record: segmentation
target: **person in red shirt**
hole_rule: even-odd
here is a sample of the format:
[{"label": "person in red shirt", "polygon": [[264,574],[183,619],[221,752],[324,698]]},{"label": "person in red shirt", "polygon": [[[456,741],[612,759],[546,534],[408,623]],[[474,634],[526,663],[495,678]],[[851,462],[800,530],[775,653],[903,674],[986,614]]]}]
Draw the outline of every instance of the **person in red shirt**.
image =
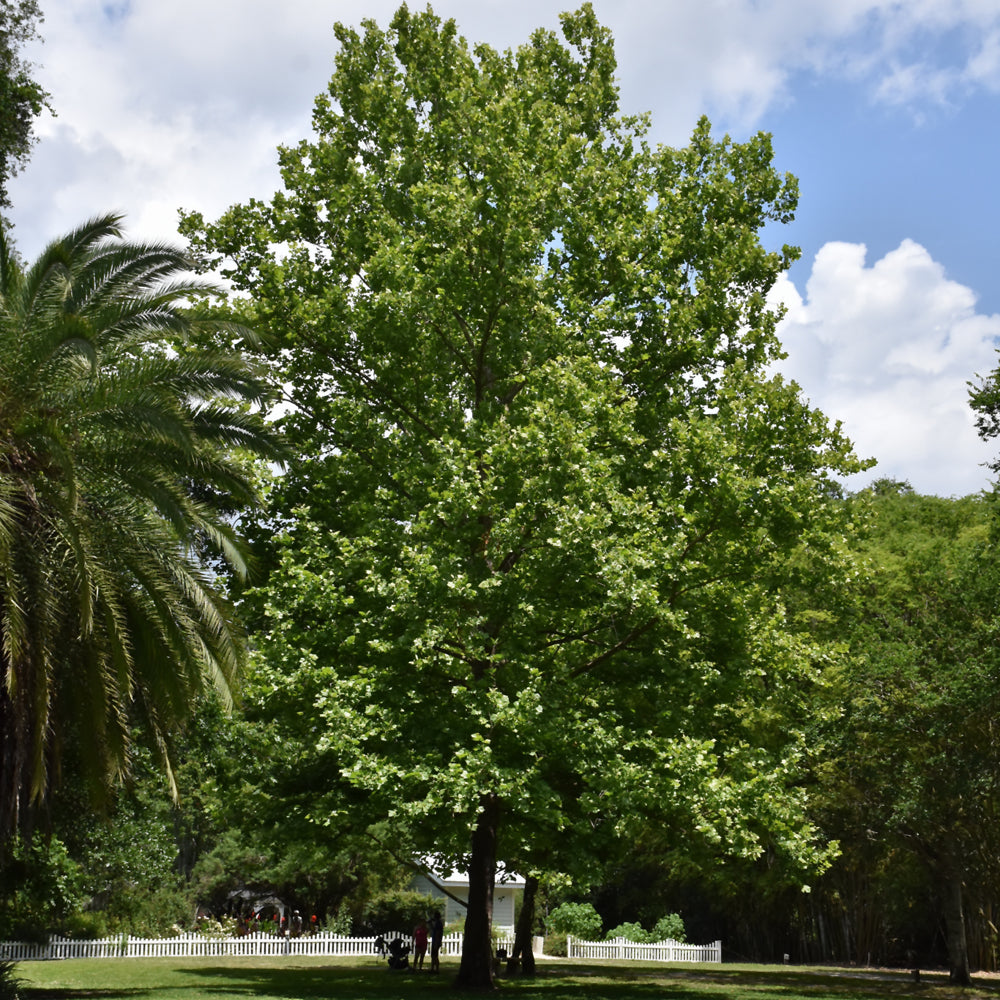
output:
[{"label": "person in red shirt", "polygon": [[423,961],[426,954],[428,942],[428,929],[426,921],[421,919],[413,931],[414,951],[414,955],[413,966],[416,971],[422,969]]}]

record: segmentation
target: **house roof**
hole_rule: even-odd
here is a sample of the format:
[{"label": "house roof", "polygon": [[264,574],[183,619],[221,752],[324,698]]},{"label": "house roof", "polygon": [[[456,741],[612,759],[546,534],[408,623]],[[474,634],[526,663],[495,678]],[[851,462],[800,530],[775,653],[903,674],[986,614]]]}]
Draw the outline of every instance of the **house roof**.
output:
[{"label": "house roof", "polygon": [[[444,868],[439,859],[431,858],[423,858],[420,862],[424,870],[423,874],[431,881],[442,887],[456,888],[469,886],[468,872],[448,870]],[[516,873],[508,870],[504,864],[498,865],[495,879],[496,885],[514,889],[525,889],[525,878]]]}]

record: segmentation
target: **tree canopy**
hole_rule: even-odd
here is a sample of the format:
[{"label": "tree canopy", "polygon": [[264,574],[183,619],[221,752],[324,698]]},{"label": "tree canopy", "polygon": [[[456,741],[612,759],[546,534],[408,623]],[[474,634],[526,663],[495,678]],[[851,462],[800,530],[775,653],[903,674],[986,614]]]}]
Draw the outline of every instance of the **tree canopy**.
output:
[{"label": "tree canopy", "polygon": [[[818,859],[793,781],[801,745],[783,720],[814,672],[819,648],[785,615],[783,586],[821,582],[841,565],[847,519],[832,478],[859,468],[843,435],[770,368],[781,352],[766,294],[796,251],[762,247],[760,228],[792,218],[796,181],[774,170],[769,136],[717,140],[704,120],[684,148],[650,147],[643,118],[620,116],[611,35],[587,5],[562,17],[562,37],[541,29],[515,51],[468,45],[452,22],[401,7],[388,28],[336,26],[340,47],[328,93],[316,99],[313,138],[280,152],[284,189],[269,202],[236,206],[215,224],[189,215],[184,227],[202,261],[250,295],[291,408],[282,422],[300,458],[274,492],[283,528],[267,589],[257,659],[277,690],[304,689],[303,724],[378,813],[405,820],[418,845],[470,870],[471,888],[461,980],[472,987],[490,983],[489,923],[495,862],[570,869],[600,837],[621,834],[632,814],[654,815],[721,850],[759,853],[764,831],[803,864]],[[319,794],[313,813],[321,823],[340,807]]]}]

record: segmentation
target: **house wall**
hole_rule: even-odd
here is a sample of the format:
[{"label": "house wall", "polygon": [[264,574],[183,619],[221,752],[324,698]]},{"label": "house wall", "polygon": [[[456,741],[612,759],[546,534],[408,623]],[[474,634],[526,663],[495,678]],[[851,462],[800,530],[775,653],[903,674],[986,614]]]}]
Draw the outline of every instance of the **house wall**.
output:
[{"label": "house wall", "polygon": [[[413,885],[415,891],[427,894],[436,902],[442,913],[442,918],[446,925],[456,922],[465,922],[466,908],[445,895],[437,885],[423,875],[415,877]],[[494,891],[493,925],[496,930],[507,929],[513,930],[515,923],[515,893],[521,891],[520,887],[514,888],[497,885]],[[468,886],[447,885],[448,891],[463,900],[468,900]]]}]

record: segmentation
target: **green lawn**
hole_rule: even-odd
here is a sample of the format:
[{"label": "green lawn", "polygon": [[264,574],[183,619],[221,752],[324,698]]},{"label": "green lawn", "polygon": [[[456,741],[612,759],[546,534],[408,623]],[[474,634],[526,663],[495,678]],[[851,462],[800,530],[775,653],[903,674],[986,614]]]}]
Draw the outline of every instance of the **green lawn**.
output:
[{"label": "green lawn", "polygon": [[[26,981],[25,1000],[88,1000],[227,1000],[252,997],[268,1000],[306,1000],[311,997],[350,1000],[440,1000],[455,994],[450,985],[458,964],[443,964],[442,975],[395,973],[369,960],[208,958],[184,960],[150,959],[75,960],[21,963],[16,971]],[[946,975],[923,973],[919,985],[903,974],[879,974],[857,970],[808,969],[792,967],[725,965],[667,965],[546,961],[535,980],[501,979],[501,992],[512,1000],[773,1000],[922,997],[928,1000],[1000,1000],[1000,980],[979,978],[973,988],[964,991],[949,987]]]}]

